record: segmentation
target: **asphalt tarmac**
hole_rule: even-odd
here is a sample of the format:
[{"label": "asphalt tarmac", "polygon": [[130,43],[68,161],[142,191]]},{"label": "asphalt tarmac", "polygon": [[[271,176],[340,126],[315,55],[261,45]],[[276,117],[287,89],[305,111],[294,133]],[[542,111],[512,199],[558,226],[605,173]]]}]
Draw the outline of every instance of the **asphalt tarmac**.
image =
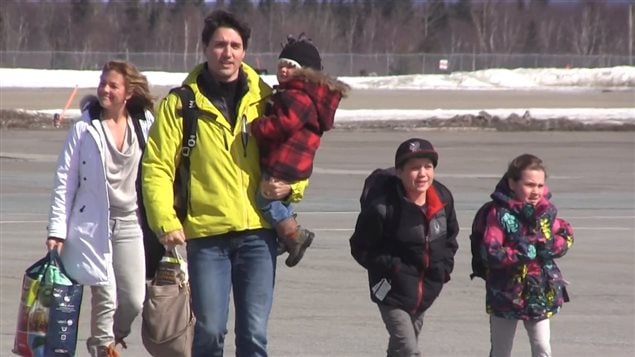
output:
[{"label": "asphalt tarmac", "polygon": [[[452,279],[426,314],[420,344],[424,356],[487,356],[489,349],[488,318],[484,310],[484,285],[482,281],[469,279],[470,267],[469,228],[475,211],[485,201],[510,160],[521,153],[530,152],[543,158],[549,170],[548,181],[560,216],[570,221],[575,231],[575,242],[569,253],[558,262],[569,284],[570,301],[551,321],[553,356],[588,357],[604,356],[624,357],[635,356],[635,132],[500,132],[465,130],[402,131],[335,130],[326,133],[317,157],[315,170],[305,200],[297,206],[300,223],[316,232],[317,237],[300,264],[293,268],[286,267],[282,258],[278,260],[276,295],[269,328],[269,351],[271,356],[352,357],[384,356],[388,337],[376,307],[369,299],[365,272],[350,256],[348,243],[359,209],[358,200],[363,180],[373,168],[392,166],[396,146],[408,137],[419,136],[430,140],[440,154],[437,178],[453,191],[461,231],[458,237],[460,244]],[[21,279],[24,269],[45,254],[45,239],[50,190],[56,158],[66,134],[62,129],[44,130],[1,130],[0,138],[0,356],[11,356]],[[85,289],[79,333],[78,356],[87,356],[85,341],[89,332],[89,290]],[[147,356],[140,339],[140,319],[136,319],[124,356]],[[513,356],[529,356],[530,352],[527,336],[521,324],[516,333]],[[226,340],[226,356],[234,355],[232,318]]]},{"label": "asphalt tarmac", "polygon": [[[556,108],[627,108],[635,106],[635,89],[607,90],[589,88],[570,91],[554,90],[476,90],[472,91],[442,90],[352,90],[348,98],[342,101],[340,109],[455,109]],[[45,88],[0,88],[0,109],[14,109],[18,108],[42,110],[63,108],[72,92],[70,88],[57,89]],[[95,88],[80,88],[69,108],[78,108],[80,100],[83,96],[97,92]],[[151,92],[159,99],[166,95],[170,88],[156,86],[151,88]]]}]

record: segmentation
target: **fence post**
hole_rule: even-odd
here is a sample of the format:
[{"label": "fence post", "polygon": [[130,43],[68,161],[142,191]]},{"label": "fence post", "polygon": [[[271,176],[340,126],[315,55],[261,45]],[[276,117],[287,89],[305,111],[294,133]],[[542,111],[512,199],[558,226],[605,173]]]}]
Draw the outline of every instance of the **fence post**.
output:
[{"label": "fence post", "polygon": [[354,62],[353,58],[354,54],[353,53],[349,53],[349,74],[350,76],[354,76],[355,75],[353,71],[353,62]]},{"label": "fence post", "polygon": [[628,39],[628,45],[629,65],[633,66],[633,45],[634,37],[633,39],[634,34],[633,23],[633,5],[629,3],[628,14],[628,26],[629,32]]},{"label": "fence post", "polygon": [[425,74],[425,70],[426,56],[424,52],[422,55],[421,73],[421,74]]}]

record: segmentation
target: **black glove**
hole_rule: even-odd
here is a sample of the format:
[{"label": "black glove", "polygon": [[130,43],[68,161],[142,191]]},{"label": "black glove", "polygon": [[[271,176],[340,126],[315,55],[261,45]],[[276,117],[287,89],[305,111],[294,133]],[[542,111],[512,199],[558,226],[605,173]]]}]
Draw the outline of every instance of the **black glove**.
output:
[{"label": "black glove", "polygon": [[537,215],[534,221],[533,227],[531,230],[533,234],[535,234],[538,242],[544,242],[542,241],[552,240],[552,228],[556,219],[557,211],[556,207],[550,204],[545,210],[541,212],[537,212]]},{"label": "black glove", "polygon": [[551,258],[552,254],[551,253],[553,245],[553,239],[549,239],[551,240],[537,242],[535,246],[536,248],[536,254],[538,257],[545,258]]},{"label": "black glove", "polygon": [[517,244],[517,249],[518,251],[517,256],[520,262],[528,262],[536,258],[536,246],[532,243],[530,243],[526,241],[522,241]]}]

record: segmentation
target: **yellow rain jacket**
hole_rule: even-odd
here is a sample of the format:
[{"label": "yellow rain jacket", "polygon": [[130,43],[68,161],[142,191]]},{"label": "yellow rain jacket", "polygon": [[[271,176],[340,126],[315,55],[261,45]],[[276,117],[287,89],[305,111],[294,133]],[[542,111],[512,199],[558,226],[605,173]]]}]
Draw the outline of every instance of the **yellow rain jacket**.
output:
[{"label": "yellow rain jacket", "polygon": [[[180,157],[183,133],[180,98],[174,93],[170,94],[160,102],[155,123],[151,129],[142,164],[143,196],[150,228],[159,235],[183,228],[187,239],[217,235],[235,231],[240,231],[270,227],[261,214],[255,202],[256,193],[261,176],[258,147],[255,138],[249,137],[245,146],[242,139],[243,120],[249,123],[263,114],[267,99],[271,94],[271,89],[252,68],[243,63],[242,71],[246,77],[248,90],[242,98],[236,111],[236,123],[233,129],[223,113],[200,91],[196,79],[205,68],[203,63],[193,69],[183,83],[191,87],[199,110],[197,129],[197,142],[190,155],[190,198],[187,204],[187,215],[182,226],[173,207],[174,202],[173,185]],[[300,200],[308,181],[304,180],[292,185],[292,201]]]}]

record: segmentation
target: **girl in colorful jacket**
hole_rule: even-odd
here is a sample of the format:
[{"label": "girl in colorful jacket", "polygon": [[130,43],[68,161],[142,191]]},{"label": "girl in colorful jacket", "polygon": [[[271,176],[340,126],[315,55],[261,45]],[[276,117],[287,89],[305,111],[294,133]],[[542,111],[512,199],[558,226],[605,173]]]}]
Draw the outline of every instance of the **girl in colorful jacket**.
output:
[{"label": "girl in colorful jacket", "polygon": [[118,356],[114,346],[119,342],[125,348],[124,338],[130,334],[133,321],[141,311],[145,293],[145,267],[143,237],[139,219],[137,180],[139,164],[150,127],[154,119],[152,115],[153,103],[146,78],[132,64],[122,61],[110,61],[103,66],[96,97],[82,100],[82,117],[70,130],[59,157],[55,175],[49,219],[47,246],[49,250],[58,249],[63,264],[68,274],[78,282],[91,287],[91,328],[87,346],[91,356]]},{"label": "girl in colorful jacket", "polygon": [[486,260],[488,268],[486,279],[486,308],[490,318],[491,348],[490,357],[504,357],[511,356],[512,345],[518,320],[522,320],[528,333],[533,357],[551,356],[549,318],[559,311],[563,303],[568,301],[565,281],[554,259],[562,257],[573,243],[573,233],[570,224],[558,217],[556,208],[549,200],[551,196],[545,183],[546,170],[541,159],[531,154],[523,154],[512,160],[506,173],[498,183],[492,197],[494,204],[487,215],[487,222],[482,244],[482,253]]}]

